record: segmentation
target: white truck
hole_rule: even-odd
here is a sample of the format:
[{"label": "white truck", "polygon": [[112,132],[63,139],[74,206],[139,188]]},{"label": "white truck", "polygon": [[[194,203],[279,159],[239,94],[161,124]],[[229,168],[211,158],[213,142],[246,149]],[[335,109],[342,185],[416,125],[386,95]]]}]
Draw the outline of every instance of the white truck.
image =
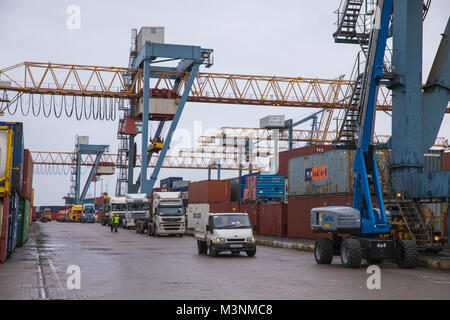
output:
[{"label": "white truck", "polygon": [[230,252],[234,255],[239,255],[240,251],[245,251],[249,257],[253,257],[256,253],[256,243],[254,238],[250,221],[247,213],[216,213],[204,212],[204,210],[197,210],[189,208],[189,227],[194,229],[194,236],[197,241],[199,255],[208,253],[212,256],[216,256],[221,252]]},{"label": "white truck", "polygon": [[126,194],[126,211],[124,219],[122,221],[122,227],[126,229],[135,228],[136,226],[136,221],[149,218],[150,213],[149,199],[145,193],[139,193],[135,194]]},{"label": "white truck", "polygon": [[152,191],[151,200],[151,210],[149,219],[141,220],[136,224],[136,232],[143,233],[146,231],[149,236],[171,235],[184,236],[186,222],[185,209],[180,192],[160,191]]},{"label": "white truck", "polygon": [[124,197],[111,197],[110,200],[110,211],[106,212],[102,219],[102,225],[110,225],[111,221],[111,217],[112,213],[114,215],[118,214],[122,221],[125,216],[126,212],[126,198]]}]

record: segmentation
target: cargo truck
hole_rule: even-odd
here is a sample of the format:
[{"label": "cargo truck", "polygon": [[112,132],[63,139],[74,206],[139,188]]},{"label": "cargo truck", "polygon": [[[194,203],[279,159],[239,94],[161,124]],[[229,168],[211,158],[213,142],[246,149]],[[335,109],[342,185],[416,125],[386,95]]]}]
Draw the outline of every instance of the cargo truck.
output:
[{"label": "cargo truck", "polygon": [[151,209],[149,218],[136,221],[136,232],[141,233],[148,232],[146,233],[150,236],[171,235],[184,236],[186,222],[185,209],[180,192],[158,191],[153,191],[151,197]]},{"label": "cargo truck", "polygon": [[80,220],[82,216],[83,206],[81,205],[73,205],[70,210],[69,215],[69,217],[68,221],[71,222],[80,222]]},{"label": "cargo truck", "polygon": [[95,213],[95,208],[94,204],[83,204],[83,210],[81,220],[82,223],[93,223],[97,220],[95,218],[96,211]]},{"label": "cargo truck", "polygon": [[190,212],[189,223],[189,227],[194,229],[194,236],[197,241],[198,250],[198,254],[207,254],[209,250],[209,256],[216,256],[221,252],[230,252],[234,255],[239,255],[240,251],[245,251],[248,257],[253,257],[256,253],[256,243],[253,235],[250,221],[247,213],[211,213],[200,210],[196,212]]},{"label": "cargo truck", "polygon": [[144,193],[138,193],[136,194],[126,194],[126,213],[122,223],[122,227],[126,229],[132,228],[136,228],[136,221],[148,219],[150,215],[149,211],[150,209],[148,196]]},{"label": "cargo truck", "polygon": [[111,215],[114,214],[114,215],[118,214],[120,218],[120,225],[126,213],[126,198],[124,197],[111,197],[110,199],[110,203],[109,210],[103,215],[102,220],[102,225],[107,225],[109,226],[111,222]]}]

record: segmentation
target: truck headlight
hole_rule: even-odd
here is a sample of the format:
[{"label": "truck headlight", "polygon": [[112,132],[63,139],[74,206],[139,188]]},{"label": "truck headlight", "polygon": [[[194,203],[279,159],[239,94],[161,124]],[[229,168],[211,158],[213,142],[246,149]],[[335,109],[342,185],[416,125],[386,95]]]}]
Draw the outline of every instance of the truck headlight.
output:
[{"label": "truck headlight", "polygon": [[254,237],[250,237],[246,239],[248,240],[246,241],[251,242],[255,242],[255,238]]}]

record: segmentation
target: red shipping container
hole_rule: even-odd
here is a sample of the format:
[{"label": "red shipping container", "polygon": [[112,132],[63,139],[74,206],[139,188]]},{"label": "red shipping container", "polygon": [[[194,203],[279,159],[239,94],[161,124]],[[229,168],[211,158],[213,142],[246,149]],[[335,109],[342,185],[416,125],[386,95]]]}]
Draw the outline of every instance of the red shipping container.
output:
[{"label": "red shipping container", "polygon": [[450,170],[450,152],[446,152],[448,153],[444,153],[443,158],[443,170]]},{"label": "red shipping container", "polygon": [[331,205],[335,206],[352,205],[352,195],[346,196],[334,196],[318,197],[296,198],[290,198],[288,201],[287,224],[287,236],[292,238],[315,239],[332,236],[325,234],[311,232],[310,219],[310,213],[312,208]]},{"label": "red shipping container", "polygon": [[230,213],[239,212],[238,202],[224,202],[222,203],[211,203],[209,209],[210,207],[209,211],[215,213]]},{"label": "red shipping container", "polygon": [[239,206],[239,212],[244,212],[248,214],[253,230],[254,235],[260,234],[259,231],[259,213],[258,215],[259,209],[259,204],[242,204],[242,202]]},{"label": "red shipping container", "polygon": [[279,165],[278,174],[286,176],[288,175],[288,168],[289,160],[293,158],[314,154],[333,150],[335,148],[331,145],[310,145],[303,147],[299,148],[285,151],[279,153]]},{"label": "red shipping container", "polygon": [[7,196],[2,195],[0,199],[0,203],[2,204],[2,209],[0,212],[1,217],[0,222],[0,261],[1,263],[5,262],[7,254],[7,249],[8,227],[9,205],[9,197]]},{"label": "red shipping container", "polygon": [[260,205],[259,216],[259,234],[261,235],[281,237],[286,237],[287,233],[287,205],[280,203],[274,203],[272,204],[264,204]]},{"label": "red shipping container", "polygon": [[32,194],[33,190],[32,186],[33,178],[33,162],[30,151],[27,149],[24,150],[23,171],[23,177],[22,182],[23,180],[22,189],[22,197],[30,201],[32,200]]},{"label": "red shipping container", "polygon": [[226,202],[230,202],[231,189],[230,184],[230,180],[207,180],[203,181],[194,182],[190,183],[188,189],[189,199],[189,203],[211,203]]}]

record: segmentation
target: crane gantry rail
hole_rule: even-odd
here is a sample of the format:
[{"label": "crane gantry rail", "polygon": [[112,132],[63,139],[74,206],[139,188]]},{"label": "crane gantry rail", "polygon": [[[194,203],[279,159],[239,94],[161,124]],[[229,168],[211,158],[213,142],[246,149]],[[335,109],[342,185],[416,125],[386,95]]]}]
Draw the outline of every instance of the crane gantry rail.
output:
[{"label": "crane gantry rail", "polygon": [[[341,109],[346,108],[353,82],[342,78],[330,79],[249,75],[198,72],[189,94],[188,101],[195,102],[272,106],[320,108],[334,108]],[[142,95],[142,70],[130,68],[37,62],[24,62],[0,70],[0,90],[31,94],[41,94],[112,98],[137,99]],[[181,85],[177,88],[177,92],[182,92],[190,73],[170,70],[152,69],[152,88],[159,89],[175,89],[174,78],[181,78]],[[382,86],[378,98],[378,110],[391,111],[391,103],[390,90]],[[2,111],[15,102],[17,95],[2,107]],[[125,77],[131,77],[132,81],[130,86],[126,85]]]},{"label": "crane gantry rail", "polygon": [[[215,157],[208,157],[204,156],[200,157],[194,156],[189,157],[173,156],[166,156],[162,167],[165,168],[190,169],[206,169],[210,168],[213,161],[220,160]],[[30,151],[34,165],[65,166],[70,166],[74,165],[75,154],[71,152],[34,151]],[[221,162],[221,170],[261,170],[255,162],[243,162],[240,166],[237,158],[220,158]],[[119,154],[103,154],[101,158],[101,162],[114,164],[114,166],[117,166],[119,162]],[[83,154],[81,158],[81,166],[93,166],[96,159],[96,154]],[[154,167],[158,159],[158,156],[153,156],[149,165],[149,167]],[[136,156],[136,167],[141,167],[142,163],[140,154]],[[128,159],[122,159],[125,164]]]}]

